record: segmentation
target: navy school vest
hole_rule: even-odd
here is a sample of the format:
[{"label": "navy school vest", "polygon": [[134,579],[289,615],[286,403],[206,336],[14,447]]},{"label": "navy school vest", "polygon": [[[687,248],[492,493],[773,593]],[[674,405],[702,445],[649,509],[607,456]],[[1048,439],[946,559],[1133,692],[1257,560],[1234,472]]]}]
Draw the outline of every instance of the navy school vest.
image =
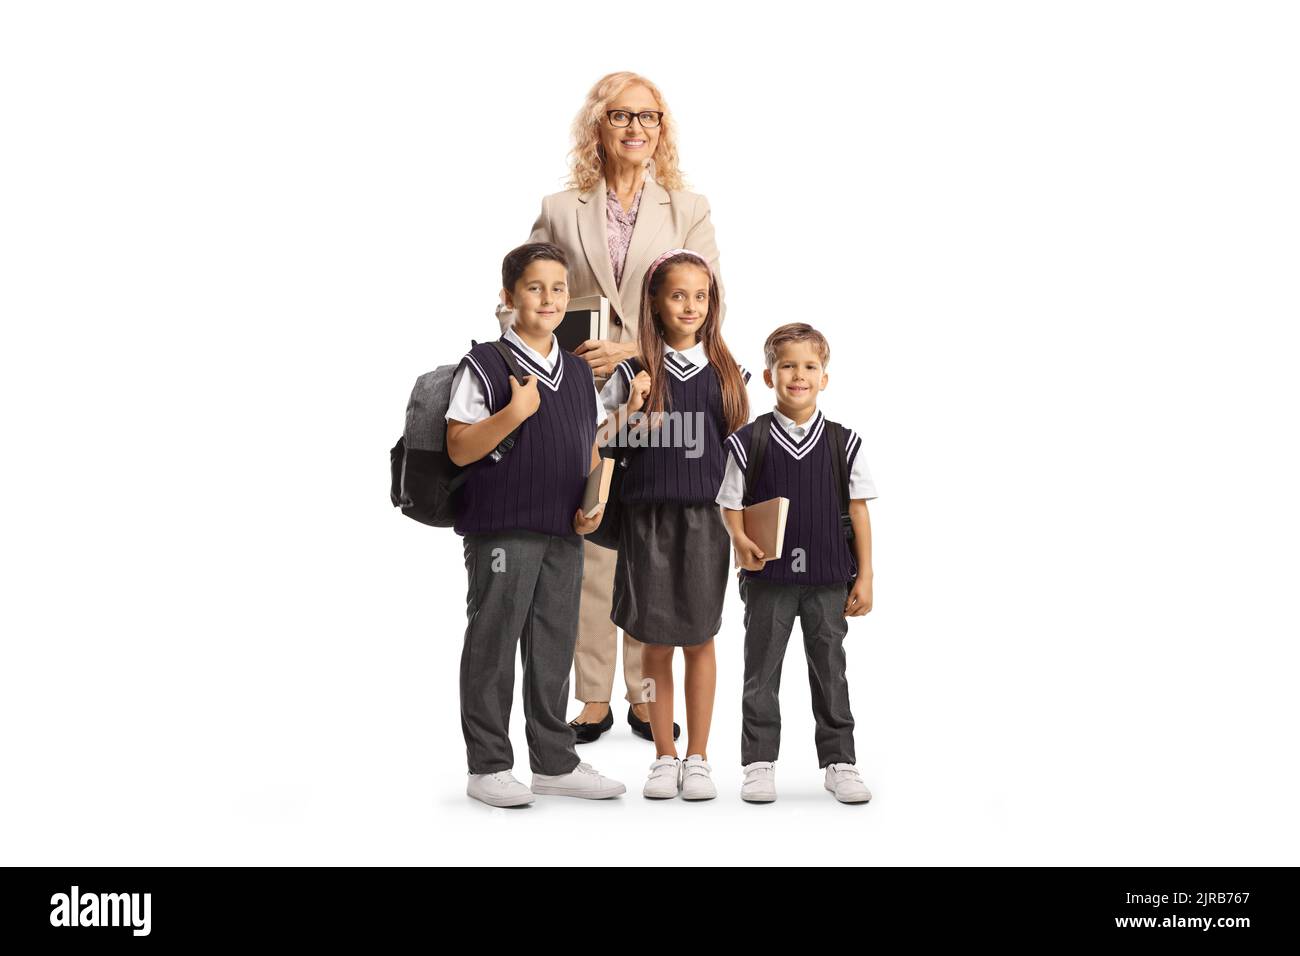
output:
[{"label": "navy school vest", "polygon": [[[681,413],[682,417],[674,416],[673,422],[684,422],[684,416],[690,416],[689,432],[683,429],[682,437],[690,439],[692,447],[688,448],[677,442],[660,447],[645,446],[629,448],[627,471],[619,492],[622,501],[628,503],[675,501],[685,503],[714,503],[725,471],[725,451],[722,444],[727,434],[727,424],[723,411],[721,383],[712,362],[684,369],[675,362],[673,355],[664,355],[668,389],[667,411]],[[628,384],[643,367],[637,358],[621,362],[615,372]],[[739,365],[742,381],[748,383],[751,374]]]},{"label": "navy school vest", "polygon": [[[840,518],[840,500],[835,471],[835,461],[825,418],[819,409],[814,415],[804,439],[797,443],[774,419],[759,474],[754,476],[753,503],[784,496],[790,500],[781,558],[768,561],[760,573],[741,569],[741,574],[752,579],[776,583],[810,585],[844,585],[856,571],[856,561],[845,538]],[[751,422],[726,439],[726,449],[735,459],[742,472],[746,471],[751,435],[755,424]],[[846,457],[850,471],[860,445],[860,437],[845,427]]]},{"label": "navy school vest", "polygon": [[[589,471],[596,426],[594,382],[588,363],[562,348],[553,372],[548,372],[503,335],[502,340],[511,348],[524,373],[538,376],[539,409],[523,423],[513,447],[499,461],[488,457],[473,465],[461,492],[455,527],[458,535],[522,530],[573,537],[573,514],[579,508]],[[507,364],[491,342],[477,343],[462,360],[483,386],[489,411],[494,414],[508,404],[512,395]]]}]

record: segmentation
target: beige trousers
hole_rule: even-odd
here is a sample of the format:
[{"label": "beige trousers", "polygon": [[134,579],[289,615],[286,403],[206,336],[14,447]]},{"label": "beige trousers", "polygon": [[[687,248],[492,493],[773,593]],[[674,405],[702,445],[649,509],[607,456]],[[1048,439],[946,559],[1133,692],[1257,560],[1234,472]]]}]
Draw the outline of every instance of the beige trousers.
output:
[{"label": "beige trousers", "polygon": [[[618,642],[618,629],[611,619],[613,581],[617,557],[615,551],[584,541],[584,566],[580,605],[579,629],[574,658],[574,686],[576,699],[583,702],[611,701],[615,674]],[[623,676],[626,687],[626,700],[630,703],[640,703],[646,701],[642,685],[641,643],[625,633],[623,637]]]}]

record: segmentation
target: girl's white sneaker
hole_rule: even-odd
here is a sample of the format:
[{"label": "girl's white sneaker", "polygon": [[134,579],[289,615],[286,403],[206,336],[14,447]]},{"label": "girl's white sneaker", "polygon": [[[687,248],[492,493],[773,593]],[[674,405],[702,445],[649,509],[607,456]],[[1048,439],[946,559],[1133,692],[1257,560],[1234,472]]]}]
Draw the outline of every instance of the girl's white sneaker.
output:
[{"label": "girl's white sneaker", "polygon": [[743,766],[745,776],[741,791],[742,799],[749,802],[774,802],[776,797],[774,762],[766,761],[758,761]]},{"label": "girl's white sneaker", "polygon": [[871,798],[871,793],[861,779],[859,772],[853,764],[845,763],[832,763],[826,767],[825,788],[833,793],[837,800],[846,803],[867,803]]},{"label": "girl's white sneaker", "polygon": [[528,804],[533,801],[533,795],[529,788],[513,777],[512,771],[505,770],[486,774],[468,774],[467,795],[490,805],[498,807],[507,807]]},{"label": "girl's white sneaker", "polygon": [[717,790],[711,778],[711,766],[700,754],[689,755],[682,765],[681,797],[686,800],[698,800],[711,799],[717,797]]},{"label": "girl's white sneaker", "polygon": [[682,764],[679,758],[663,756],[656,759],[650,766],[650,773],[643,789],[643,796],[653,799],[667,799],[677,797],[680,788]]}]

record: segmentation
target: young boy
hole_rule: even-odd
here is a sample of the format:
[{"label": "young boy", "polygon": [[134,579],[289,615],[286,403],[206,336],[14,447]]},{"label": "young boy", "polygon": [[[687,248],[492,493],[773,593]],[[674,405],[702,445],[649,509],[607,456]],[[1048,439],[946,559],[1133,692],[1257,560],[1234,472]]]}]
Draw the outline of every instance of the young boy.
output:
[{"label": "young boy", "polygon": [[764,382],[777,393],[769,437],[758,474],[752,475],[752,504],[780,496],[790,499],[781,558],[765,562],[760,548],[744,533],[743,516],[745,481],[753,422],[727,437],[727,469],[717,498],[741,569],[739,587],[745,606],[745,669],[742,711],[743,800],[768,803],[776,799],[774,767],[780,744],[779,684],[783,659],[795,616],[800,620],[808,664],[820,767],[826,768],[824,786],[842,803],[866,803],[871,797],[856,768],[843,639],[848,631],[847,617],[866,615],[872,608],[871,538],[866,500],[877,497],[856,433],[844,429],[849,476],[849,508],[855,540],[851,549],[842,531],[835,453],[830,444],[831,433],[817,407],[817,394],[828,385],[829,346],[824,336],[805,323],[790,323],[775,330],[766,340]]},{"label": "young boy", "polygon": [[[501,336],[525,375],[518,382],[493,342],[478,343],[463,359],[453,379],[447,422],[447,451],[457,465],[473,467],[463,487],[455,529],[462,536],[468,578],[467,621],[460,671],[461,715],[469,765],[468,795],[496,807],[532,803],[534,793],[601,799],[625,793],[625,786],[596,772],[576,755],[574,731],[564,719],[577,630],[583,563],[583,536],[599,526],[602,511],[587,519],[580,508],[588,473],[599,461],[595,430],[605,417],[588,363],[561,349],[552,330],[562,321],[568,301],[566,257],[561,249],[549,243],[530,243],[510,251],[502,265],[503,302],[516,312],[515,324]],[[508,735],[516,644],[521,644],[524,713],[532,779],[531,790],[512,776],[513,754]],[[513,446],[500,457],[491,454],[516,427],[520,428]]]}]

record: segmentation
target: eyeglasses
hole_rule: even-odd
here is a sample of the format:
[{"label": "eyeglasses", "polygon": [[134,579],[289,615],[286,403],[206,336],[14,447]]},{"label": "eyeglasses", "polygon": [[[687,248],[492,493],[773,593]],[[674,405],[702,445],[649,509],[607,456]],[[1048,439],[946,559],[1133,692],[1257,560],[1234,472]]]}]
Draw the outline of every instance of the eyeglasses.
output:
[{"label": "eyeglasses", "polygon": [[634,115],[642,128],[654,128],[659,126],[663,111],[644,111],[636,114],[623,110],[608,110],[606,114],[610,125],[615,128],[625,128],[630,126]]}]

